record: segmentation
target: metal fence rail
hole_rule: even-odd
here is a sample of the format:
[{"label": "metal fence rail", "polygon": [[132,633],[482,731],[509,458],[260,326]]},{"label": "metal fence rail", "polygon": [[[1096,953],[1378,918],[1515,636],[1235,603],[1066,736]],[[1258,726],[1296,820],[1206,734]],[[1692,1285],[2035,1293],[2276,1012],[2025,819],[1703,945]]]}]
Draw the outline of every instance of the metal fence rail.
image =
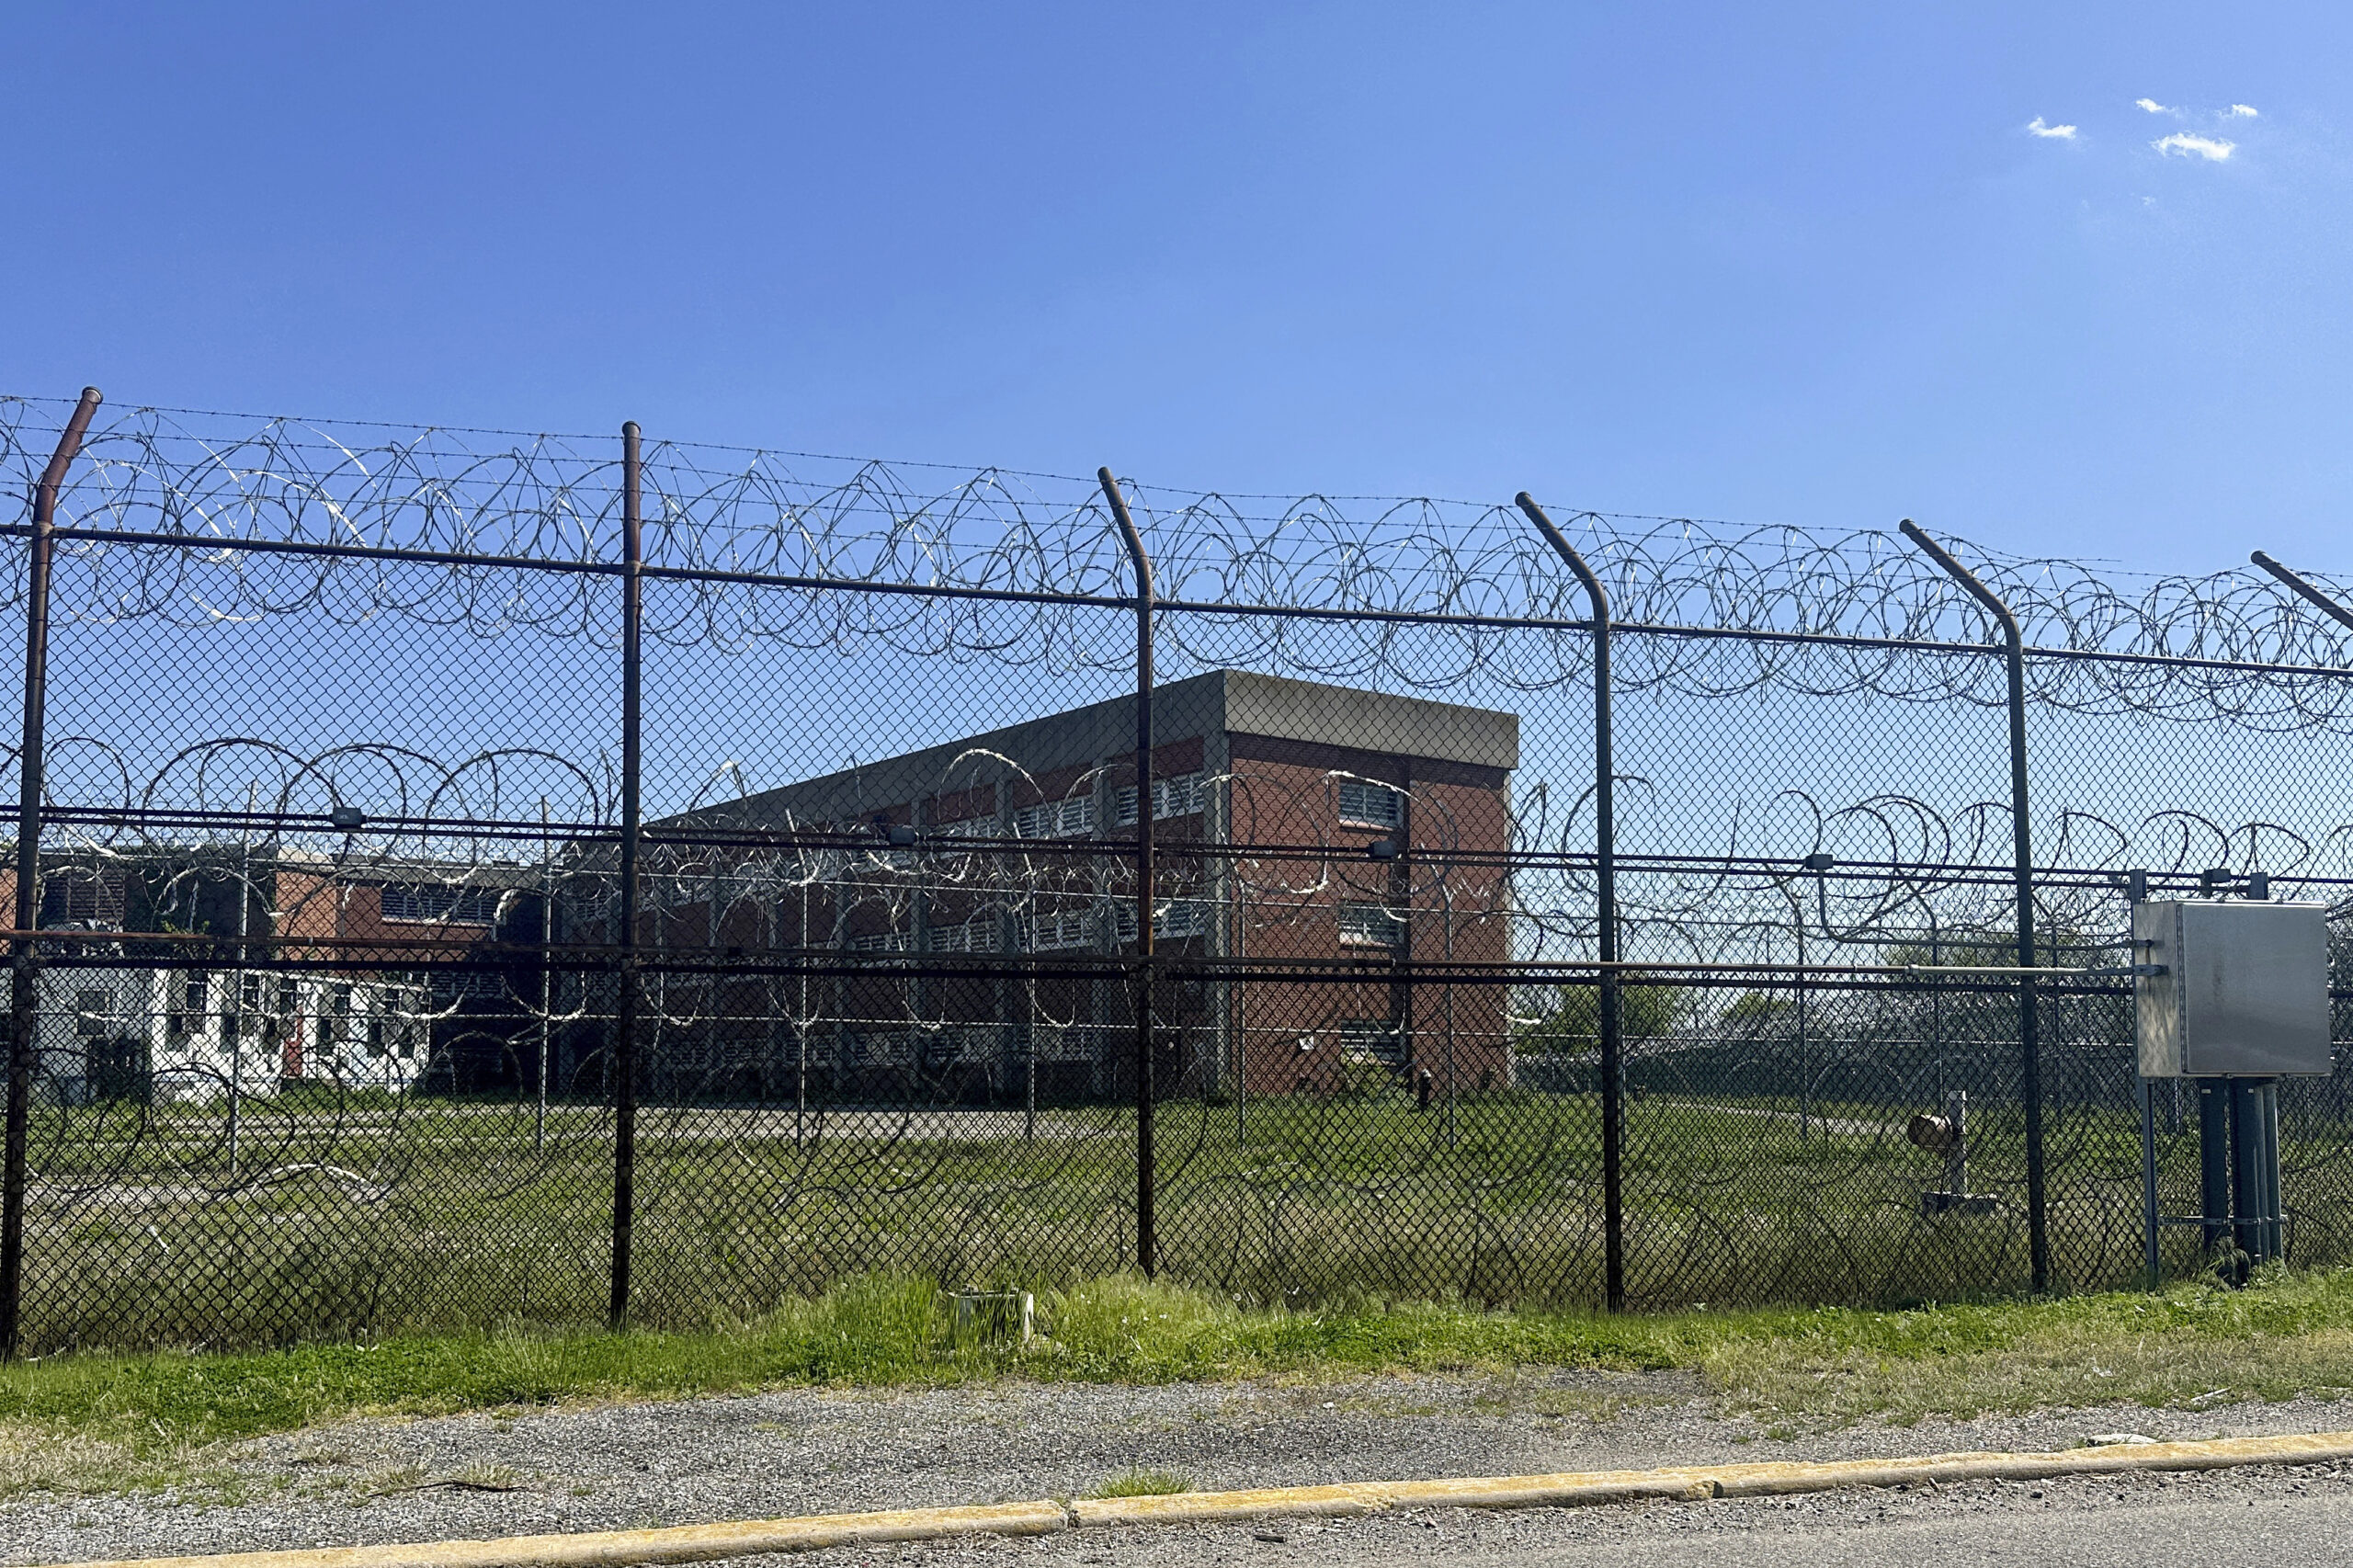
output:
[{"label": "metal fence rail", "polygon": [[[747,1314],[870,1269],[1042,1285],[1131,1266],[1267,1302],[1398,1294],[1635,1307],[1750,1301],[1872,1301],[2129,1283],[2143,1267],[2130,980],[2118,979],[2129,882],[2347,903],[2353,881],[2347,596],[2287,568],[2149,582],[1955,549],[1918,528],[1842,537],[1435,501],[1188,495],[1095,477],[950,471],[653,442],[102,411],[94,394],[0,403],[0,458],[19,478],[4,597],[27,631],[16,769],[9,1099],[0,1224],[0,1341],[11,1354],[76,1346],[221,1345],[503,1322],[694,1324]],[[2311,1263],[2349,1255],[2345,1071],[2283,1093],[2289,1253]],[[2197,1104],[2156,1086],[2162,1208],[2198,1210]],[[2195,1226],[2164,1234],[2165,1269],[2206,1265]],[[1935,1148],[1907,1135],[1921,1112],[1966,1128]]]}]

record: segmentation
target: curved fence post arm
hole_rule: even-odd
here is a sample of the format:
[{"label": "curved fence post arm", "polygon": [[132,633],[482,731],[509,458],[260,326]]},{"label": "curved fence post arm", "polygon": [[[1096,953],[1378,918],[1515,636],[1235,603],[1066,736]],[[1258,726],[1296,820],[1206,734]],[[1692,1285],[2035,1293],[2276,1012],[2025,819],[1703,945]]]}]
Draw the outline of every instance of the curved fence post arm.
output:
[{"label": "curved fence post arm", "polygon": [[1152,778],[1154,594],[1152,566],[1116,477],[1108,466],[1098,469],[1098,482],[1117,522],[1136,576],[1136,733],[1134,765],[1137,812],[1135,856],[1138,964],[1136,983],[1137,1263],[1149,1278],[1156,1270],[1155,1170],[1153,1042],[1154,851]]},{"label": "curved fence post arm", "polygon": [[14,920],[18,935],[11,943],[13,963],[5,1144],[0,1159],[0,1360],[15,1360],[20,1343],[24,1211],[32,1079],[37,1075],[37,945],[25,934],[37,926],[40,912],[40,845],[44,778],[44,743],[49,612],[55,507],[62,483],[102,399],[98,388],[85,387],[34,492],[29,548]]},{"label": "curved fence post arm", "polygon": [[2353,613],[2308,580],[2279,562],[2263,551],[2257,550],[2251,552],[2250,561],[2287,586],[2293,592],[2342,625],[2353,630]]},{"label": "curved fence post arm", "polygon": [[[2006,665],[2014,845],[2018,964],[2029,971],[2036,966],[2022,632],[2016,617],[2006,605],[1954,557],[1908,518],[1900,522],[1901,532],[1992,614],[2002,629]],[[2031,974],[2019,979],[2020,1091],[2025,1111],[2026,1155],[2032,1288],[2039,1293],[2051,1290],[2051,1279],[2037,995]]]},{"label": "curved fence post arm", "polygon": [[1623,1210],[1623,1065],[1614,847],[1614,767],[1610,658],[1610,609],[1607,588],[1531,496],[1523,490],[1515,501],[1579,581],[1590,603],[1594,647],[1597,958],[1601,960],[1597,988],[1602,1104],[1602,1155],[1605,1205],[1605,1295],[1608,1311],[1623,1311],[1626,1300]]}]

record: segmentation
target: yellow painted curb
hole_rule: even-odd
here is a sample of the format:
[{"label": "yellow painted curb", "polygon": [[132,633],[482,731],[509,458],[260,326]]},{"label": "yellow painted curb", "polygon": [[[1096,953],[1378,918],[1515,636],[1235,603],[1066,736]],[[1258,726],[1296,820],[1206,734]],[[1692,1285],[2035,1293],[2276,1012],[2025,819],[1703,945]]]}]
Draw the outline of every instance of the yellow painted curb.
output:
[{"label": "yellow painted curb", "polygon": [[1077,1501],[1067,1505],[1048,1501],[473,1540],[268,1551],[76,1564],[70,1568],[612,1568],[973,1535],[1037,1536],[1074,1527],[1221,1522],[1275,1517],[1359,1516],[1401,1508],[1579,1506],[1655,1499],[1697,1500],[1979,1480],[2037,1480],[2072,1474],[2220,1469],[2249,1464],[2306,1464],[2353,1459],[2353,1431],[2197,1442],[2124,1444],[2041,1453],[1970,1452],[1877,1460],[1683,1466],[1673,1469],[1355,1483]]},{"label": "yellow painted curb", "polygon": [[1272,1517],[1343,1517],[1398,1508],[1580,1506],[1653,1499],[1690,1500],[1798,1494],[1843,1488],[1997,1479],[2031,1480],[2071,1474],[2144,1470],[2188,1471],[2264,1463],[2315,1463],[2353,1458],[2353,1432],[2177,1443],[2120,1444],[2042,1453],[1971,1452],[1878,1460],[1689,1466],[1661,1470],[1376,1483],[1081,1501],[1072,1504],[1073,1523],[1084,1527],[1149,1523],[1214,1522]]},{"label": "yellow painted curb", "polygon": [[409,1544],[292,1550],[140,1560],[142,1568],[620,1568],[627,1565],[702,1562],[762,1553],[801,1551],[845,1545],[878,1544],[977,1534],[1028,1536],[1058,1532],[1069,1524],[1064,1508],[1054,1502],[1027,1502],[987,1506],[929,1508],[709,1524],[665,1528],[577,1533]]}]

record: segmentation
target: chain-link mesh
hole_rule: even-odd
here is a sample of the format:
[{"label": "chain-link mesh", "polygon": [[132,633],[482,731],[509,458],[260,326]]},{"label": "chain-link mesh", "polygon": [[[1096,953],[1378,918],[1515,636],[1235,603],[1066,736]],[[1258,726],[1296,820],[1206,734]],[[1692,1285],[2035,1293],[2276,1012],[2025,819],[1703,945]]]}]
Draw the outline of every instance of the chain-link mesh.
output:
[{"label": "chain-link mesh", "polygon": [[[44,702],[6,727],[40,743],[16,942],[24,1159],[21,1347],[255,1342],[410,1328],[603,1322],[623,1262],[631,1319],[674,1325],[745,1316],[863,1270],[913,1270],[954,1289],[1051,1284],[1138,1264],[1256,1302],[1378,1295],[1602,1305],[1921,1300],[2024,1288],[2036,1273],[2020,984],[2018,957],[2009,718],[1999,631],[1956,580],[1903,540],[1579,515],[1564,535],[1611,597],[1611,887],[1621,969],[1604,969],[1592,609],[1566,558],[1513,508],[1426,501],[1192,496],[1128,486],[1153,585],[1151,680],[1139,682],[1138,562],[1097,482],[650,443],[632,466],[617,440],[104,414],[36,523],[65,407],[0,403],[0,459],[22,483],[6,530],[13,625],[48,595]],[[2056,971],[2130,966],[2125,873],[2176,892],[2265,871],[2274,896],[2345,901],[2353,822],[2325,781],[2344,772],[2353,679],[2338,633],[2267,577],[2154,581],[1971,553],[2023,627],[2036,961]],[[2091,1289],[2143,1277],[2142,1131],[2129,977],[2053,973],[2034,981],[2048,1283]],[[2283,1089],[2289,1256],[2336,1262],[2347,1252],[2345,1073]],[[2155,1082],[2150,1109],[2163,1214],[2200,1214],[2196,1085]],[[2163,1269],[2200,1268],[2211,1235],[2166,1226]],[[1139,684],[1153,733],[1139,774]]]}]

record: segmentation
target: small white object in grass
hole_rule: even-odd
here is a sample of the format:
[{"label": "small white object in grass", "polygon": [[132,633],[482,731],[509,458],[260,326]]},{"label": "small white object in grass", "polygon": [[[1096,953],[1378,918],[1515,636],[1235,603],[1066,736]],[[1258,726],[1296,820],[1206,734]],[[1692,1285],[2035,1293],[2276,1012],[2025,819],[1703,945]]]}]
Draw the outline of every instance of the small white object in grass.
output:
[{"label": "small white object in grass", "polygon": [[2082,1446],[2143,1445],[2153,1444],[2157,1440],[2143,1434],[2128,1432],[2117,1432],[2089,1435],[2082,1440]]}]

